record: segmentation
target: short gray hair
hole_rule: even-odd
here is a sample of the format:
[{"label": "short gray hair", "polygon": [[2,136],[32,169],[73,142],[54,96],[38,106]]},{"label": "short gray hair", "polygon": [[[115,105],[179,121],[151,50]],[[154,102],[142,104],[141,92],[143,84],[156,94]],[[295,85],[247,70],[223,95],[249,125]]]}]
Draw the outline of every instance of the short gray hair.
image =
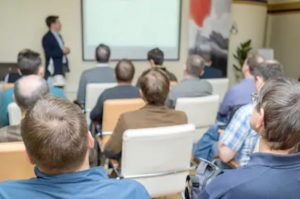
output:
[{"label": "short gray hair", "polygon": [[199,55],[192,55],[187,59],[186,66],[186,70],[187,74],[192,76],[196,77],[200,76],[203,70],[204,70],[205,64],[206,64],[204,59]]},{"label": "short gray hair", "polygon": [[49,93],[49,88],[47,82],[42,78],[36,75],[31,75],[23,77],[16,82],[14,88],[14,93],[16,102],[23,112],[27,110],[31,107],[41,98]]},{"label": "short gray hair", "polygon": [[269,80],[269,79],[273,79],[280,78],[284,76],[284,72],[283,67],[278,61],[274,60],[269,60],[264,62],[259,64],[259,65],[254,68],[254,74],[255,80],[257,76],[262,77],[265,82]]}]

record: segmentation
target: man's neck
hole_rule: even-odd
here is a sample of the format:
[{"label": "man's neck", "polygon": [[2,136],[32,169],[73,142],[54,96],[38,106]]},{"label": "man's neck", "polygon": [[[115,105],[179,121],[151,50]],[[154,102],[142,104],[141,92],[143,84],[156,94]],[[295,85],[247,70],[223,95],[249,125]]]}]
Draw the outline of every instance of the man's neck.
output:
[{"label": "man's neck", "polygon": [[255,77],[253,75],[249,73],[245,73],[244,76],[245,79],[253,79]]},{"label": "man's neck", "polygon": [[131,85],[131,82],[118,82],[118,84],[117,82],[118,86],[127,85]]},{"label": "man's neck", "polygon": [[151,67],[156,68],[165,68],[161,65],[154,65]]},{"label": "man's neck", "polygon": [[192,79],[197,78],[197,77],[187,74],[185,74],[185,79]]},{"label": "man's neck", "polygon": [[264,141],[260,136],[259,138],[259,152],[264,153],[276,154],[281,155],[285,155],[289,154],[289,150],[274,150],[270,149],[266,142],[267,141]]},{"label": "man's neck", "polygon": [[52,32],[59,32],[57,31],[53,28],[49,30]]}]

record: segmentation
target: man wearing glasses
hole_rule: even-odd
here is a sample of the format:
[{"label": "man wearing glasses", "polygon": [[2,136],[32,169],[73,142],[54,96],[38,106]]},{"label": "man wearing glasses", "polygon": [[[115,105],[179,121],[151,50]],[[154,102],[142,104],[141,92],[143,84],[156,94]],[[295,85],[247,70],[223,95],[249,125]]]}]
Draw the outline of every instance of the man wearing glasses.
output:
[{"label": "man wearing glasses", "polygon": [[[237,161],[240,166],[246,165],[250,159],[250,154],[253,153],[256,144],[258,139],[258,135],[250,126],[249,121],[254,107],[258,97],[257,93],[251,95],[253,103],[243,106],[235,113],[232,119],[227,127],[224,132],[220,131],[220,138],[218,144],[218,154],[222,162],[226,163],[233,159]],[[267,80],[271,79],[276,79],[284,76],[283,68],[281,64],[276,61],[270,60],[262,63],[254,69],[255,85],[257,92],[259,92]]]}]

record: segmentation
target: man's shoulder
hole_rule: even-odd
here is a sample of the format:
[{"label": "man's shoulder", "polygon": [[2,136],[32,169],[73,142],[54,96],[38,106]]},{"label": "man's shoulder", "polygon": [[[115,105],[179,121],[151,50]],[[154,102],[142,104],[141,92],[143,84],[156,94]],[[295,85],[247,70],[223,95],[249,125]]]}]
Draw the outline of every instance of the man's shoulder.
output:
[{"label": "man's shoulder", "polygon": [[255,106],[255,105],[254,103],[250,103],[250,104],[245,105],[239,108],[236,113],[242,115],[246,116],[244,117],[251,116],[253,110]]},{"label": "man's shoulder", "polygon": [[50,36],[51,38],[52,34],[51,31],[47,31],[44,35],[42,39],[43,39],[43,40],[48,38]]}]

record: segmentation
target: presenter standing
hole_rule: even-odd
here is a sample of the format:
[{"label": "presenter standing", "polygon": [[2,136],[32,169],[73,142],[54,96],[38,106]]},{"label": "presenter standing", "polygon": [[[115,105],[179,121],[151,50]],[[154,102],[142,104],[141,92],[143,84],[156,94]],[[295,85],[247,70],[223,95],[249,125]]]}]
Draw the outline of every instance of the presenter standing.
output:
[{"label": "presenter standing", "polygon": [[64,43],[63,39],[59,32],[61,29],[61,24],[58,16],[50,16],[46,18],[46,23],[49,29],[49,30],[44,36],[42,40],[42,45],[44,50],[46,63],[45,64],[46,68],[45,71],[45,78],[48,78],[49,76],[53,76],[53,84],[56,86],[62,86],[62,88],[65,84],[65,80],[64,77],[66,72],[69,72],[68,60],[66,55],[70,54],[70,49],[65,46]]}]

